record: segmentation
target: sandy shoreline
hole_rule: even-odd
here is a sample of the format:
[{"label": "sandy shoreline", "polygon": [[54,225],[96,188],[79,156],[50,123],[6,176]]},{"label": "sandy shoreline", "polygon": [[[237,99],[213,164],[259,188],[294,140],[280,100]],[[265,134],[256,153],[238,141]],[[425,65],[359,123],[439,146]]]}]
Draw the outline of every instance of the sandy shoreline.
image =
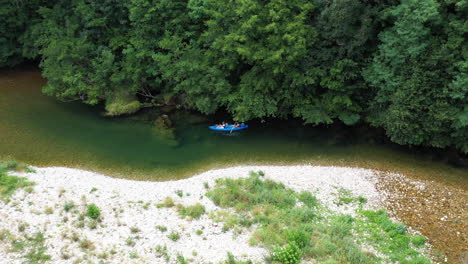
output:
[{"label": "sandy shoreline", "polygon": [[[293,166],[242,166],[208,171],[187,179],[163,182],[148,182],[119,179],[87,171],[59,167],[35,168],[36,173],[11,173],[12,175],[23,176],[36,183],[32,194],[19,189],[7,204],[0,201],[0,230],[6,229],[15,235],[20,236],[19,226],[27,223],[24,231],[31,234],[40,231],[45,234],[48,254],[52,256],[52,263],[76,263],[80,260],[98,263],[101,257],[106,254],[105,263],[166,263],[162,255],[155,251],[156,246],[166,246],[171,259],[170,263],[176,263],[175,255],[182,255],[187,259],[192,259],[194,263],[215,263],[225,259],[227,252],[231,252],[240,259],[246,258],[260,262],[267,252],[264,248],[249,246],[248,241],[251,233],[234,234],[232,230],[223,233],[222,224],[214,222],[206,213],[199,219],[187,220],[180,217],[174,208],[157,208],[156,204],[161,202],[168,196],[173,198],[175,203],[186,205],[192,205],[198,202],[204,205],[208,212],[221,210],[204,195],[206,191],[205,185],[214,186],[215,179],[228,177],[232,178],[249,176],[249,171],[265,171],[265,178],[281,182],[295,190],[305,190],[313,192],[324,205],[335,211],[352,214],[354,210],[353,206],[337,206],[334,202],[335,194],[339,188],[349,189],[354,195],[367,198],[366,207],[375,209],[383,206],[383,193],[376,189],[377,177],[373,170],[338,167]],[[64,204],[72,200],[75,206],[72,210],[85,211],[86,204],[95,203],[102,211],[102,222],[94,229],[86,227],[77,229],[73,213],[64,211]],[[8,252],[9,245],[0,242],[0,264],[24,262],[16,252]],[[81,241],[87,240],[92,242],[94,249],[90,252],[85,250],[72,240],[78,236]],[[174,242],[167,237],[171,231],[177,231],[180,235],[180,239]],[[155,226],[163,226],[167,228],[167,232],[161,232]],[[203,230],[201,235],[196,234],[197,230]],[[183,193],[182,198],[177,195],[178,191]],[[135,232],[131,231],[131,227],[139,229]]]}]

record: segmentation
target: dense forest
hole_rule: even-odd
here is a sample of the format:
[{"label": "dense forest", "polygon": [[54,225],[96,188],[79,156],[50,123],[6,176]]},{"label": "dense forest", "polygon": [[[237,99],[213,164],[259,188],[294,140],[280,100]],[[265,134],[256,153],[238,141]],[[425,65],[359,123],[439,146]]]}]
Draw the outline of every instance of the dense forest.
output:
[{"label": "dense forest", "polygon": [[259,118],[299,118],[309,124],[327,124],[339,122],[349,125],[364,123],[384,129],[390,139],[398,144],[453,148],[468,154],[468,20],[468,0],[183,0],[1,0],[0,19],[0,67],[11,67],[26,61],[39,62],[43,76],[49,81],[43,93],[65,100],[80,100],[88,104],[104,103],[107,113],[113,115],[134,113],[143,107],[175,104],[209,114],[221,109],[229,112],[235,120],[244,121]]}]

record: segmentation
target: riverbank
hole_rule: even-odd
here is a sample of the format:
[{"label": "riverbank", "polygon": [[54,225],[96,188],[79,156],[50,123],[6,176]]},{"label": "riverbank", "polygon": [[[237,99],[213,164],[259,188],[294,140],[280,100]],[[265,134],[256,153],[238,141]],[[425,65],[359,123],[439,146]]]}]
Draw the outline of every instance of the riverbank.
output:
[{"label": "riverbank", "polygon": [[[215,186],[215,179],[248,177],[250,171],[261,171],[265,179],[283,183],[287,187],[297,191],[311,191],[323,206],[335,214],[349,214],[356,217],[356,212],[368,209],[373,210],[387,206],[387,200],[396,197],[392,191],[388,192],[382,182],[382,176],[372,170],[336,167],[292,166],[242,166],[223,169],[213,170],[183,180],[162,182],[147,182],[118,179],[82,170],[55,167],[47,168],[34,168],[36,173],[9,173],[18,176],[25,177],[36,184],[33,190],[19,190],[0,208],[0,230],[7,230],[9,239],[0,243],[0,263],[23,263],[24,249],[29,247],[26,241],[39,231],[44,235],[44,239],[39,239],[47,249],[47,255],[51,257],[52,263],[87,263],[103,261],[111,263],[167,263],[180,263],[181,259],[190,259],[194,263],[219,262],[225,260],[229,251],[239,259],[247,259],[257,262],[262,262],[264,257],[269,254],[268,250],[260,245],[252,245],[250,238],[255,230],[248,228],[239,233],[237,229],[226,229],[222,221],[217,216],[225,210],[217,206],[205,195],[207,191]],[[197,204],[203,207],[201,214],[181,217],[180,208],[189,207]],[[101,215],[94,220],[87,215],[87,208],[92,204],[96,205]],[[371,246],[368,250],[379,255]]]}]

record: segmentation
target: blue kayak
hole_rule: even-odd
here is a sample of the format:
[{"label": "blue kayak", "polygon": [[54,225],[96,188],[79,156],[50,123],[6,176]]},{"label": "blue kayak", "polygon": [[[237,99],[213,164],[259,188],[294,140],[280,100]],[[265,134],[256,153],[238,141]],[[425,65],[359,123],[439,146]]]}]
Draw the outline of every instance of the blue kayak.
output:
[{"label": "blue kayak", "polygon": [[217,131],[228,131],[226,132],[242,130],[248,128],[248,125],[243,124],[238,127],[236,127],[233,125],[227,125],[222,128],[220,128],[217,126],[209,126],[209,129]]}]

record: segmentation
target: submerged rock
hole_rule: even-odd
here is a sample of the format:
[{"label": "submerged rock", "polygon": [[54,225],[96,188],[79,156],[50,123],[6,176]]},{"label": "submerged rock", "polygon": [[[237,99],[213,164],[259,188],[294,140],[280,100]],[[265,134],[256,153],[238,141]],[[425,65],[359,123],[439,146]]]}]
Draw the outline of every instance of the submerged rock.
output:
[{"label": "submerged rock", "polygon": [[154,122],[153,123],[152,131],[154,135],[168,143],[169,145],[174,146],[178,146],[179,144],[175,135],[175,129],[173,126],[172,120],[170,119],[168,115],[163,114],[156,118]]}]

